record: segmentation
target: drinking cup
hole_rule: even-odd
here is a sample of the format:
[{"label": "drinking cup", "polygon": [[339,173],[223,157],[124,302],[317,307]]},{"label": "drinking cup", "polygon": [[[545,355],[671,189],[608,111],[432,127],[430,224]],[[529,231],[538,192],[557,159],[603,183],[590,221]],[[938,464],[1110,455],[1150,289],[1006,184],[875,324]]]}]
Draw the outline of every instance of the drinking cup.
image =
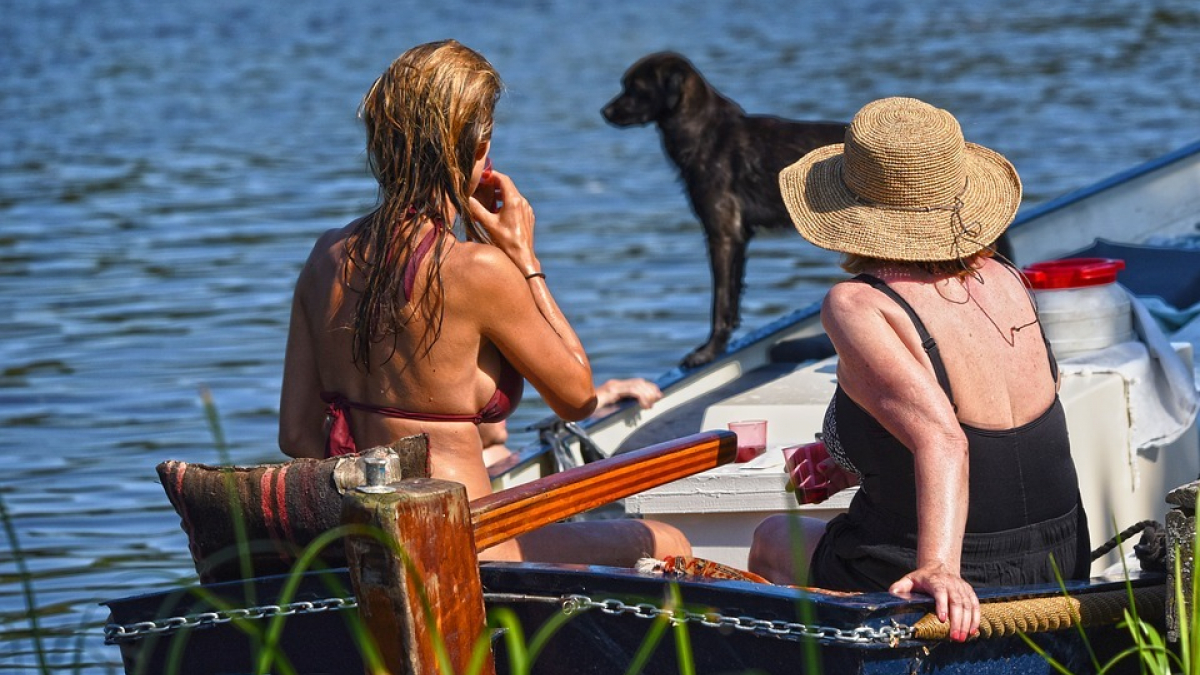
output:
[{"label": "drinking cup", "polygon": [[818,503],[829,498],[829,481],[818,468],[819,464],[829,457],[827,449],[823,442],[818,441],[812,443],[783,448],[785,467],[799,501],[806,504]]},{"label": "drinking cup", "polygon": [[765,452],[767,435],[767,420],[747,420],[728,423],[728,429],[737,435],[737,454],[735,462],[746,462],[751,460]]}]

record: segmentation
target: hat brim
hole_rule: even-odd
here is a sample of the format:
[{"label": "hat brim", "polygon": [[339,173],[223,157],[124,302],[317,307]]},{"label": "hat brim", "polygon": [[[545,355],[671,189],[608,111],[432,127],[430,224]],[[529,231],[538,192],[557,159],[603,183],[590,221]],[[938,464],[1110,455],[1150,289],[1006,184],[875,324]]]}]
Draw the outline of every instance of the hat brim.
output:
[{"label": "hat brim", "polygon": [[885,260],[910,261],[946,261],[968,257],[993,244],[1014,219],[1021,200],[1021,183],[1015,168],[1000,154],[978,144],[966,143],[964,165],[967,180],[957,218],[951,204],[925,210],[902,209],[864,203],[846,185],[842,177],[844,145],[838,144],[816,149],[781,171],[779,178],[783,200],[799,233],[816,246],[830,250]]}]

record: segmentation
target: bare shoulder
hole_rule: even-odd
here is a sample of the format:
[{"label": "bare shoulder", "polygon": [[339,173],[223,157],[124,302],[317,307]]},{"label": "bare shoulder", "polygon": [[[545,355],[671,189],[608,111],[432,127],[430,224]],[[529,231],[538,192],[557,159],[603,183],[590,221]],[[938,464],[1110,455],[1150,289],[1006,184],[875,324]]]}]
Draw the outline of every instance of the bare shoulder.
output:
[{"label": "bare shoulder", "polygon": [[882,337],[897,333],[891,324],[896,318],[890,316],[898,307],[869,284],[853,282],[842,282],[832,287],[823,302],[821,316],[823,326],[839,352],[845,352],[855,345],[865,345],[873,343]]},{"label": "bare shoulder", "polygon": [[528,312],[537,311],[528,284],[514,263],[499,249],[487,244],[457,241],[444,261],[443,266],[447,303],[457,308],[456,315],[474,321],[481,332],[491,338],[496,328],[518,324],[517,317],[528,317]]},{"label": "bare shoulder", "polygon": [[317,274],[330,269],[338,268],[346,253],[345,249],[346,241],[359,221],[357,220],[340,228],[333,228],[325,231],[315,241],[301,272],[301,276]]},{"label": "bare shoulder", "polygon": [[862,314],[864,310],[877,308],[883,296],[869,285],[864,283],[845,281],[834,285],[825,296],[822,305],[822,315],[826,317],[843,319],[858,314]]},{"label": "bare shoulder", "polygon": [[460,287],[473,293],[488,290],[494,290],[497,283],[507,283],[520,276],[516,267],[506,255],[496,247],[481,243],[456,241],[445,262],[449,273],[457,279]]},{"label": "bare shoulder", "polygon": [[994,259],[989,258],[984,260],[978,269],[987,281],[1019,297],[1023,297],[1029,294],[1020,271],[1014,267]]}]

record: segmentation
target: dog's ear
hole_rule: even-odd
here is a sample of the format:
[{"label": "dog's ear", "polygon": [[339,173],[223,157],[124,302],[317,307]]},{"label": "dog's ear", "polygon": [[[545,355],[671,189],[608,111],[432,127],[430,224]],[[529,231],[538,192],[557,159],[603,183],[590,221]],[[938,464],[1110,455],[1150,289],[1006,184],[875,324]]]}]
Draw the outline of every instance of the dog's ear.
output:
[{"label": "dog's ear", "polygon": [[678,64],[669,64],[664,69],[661,74],[664,109],[666,113],[673,113],[677,108],[682,100],[687,78],[687,71]]}]

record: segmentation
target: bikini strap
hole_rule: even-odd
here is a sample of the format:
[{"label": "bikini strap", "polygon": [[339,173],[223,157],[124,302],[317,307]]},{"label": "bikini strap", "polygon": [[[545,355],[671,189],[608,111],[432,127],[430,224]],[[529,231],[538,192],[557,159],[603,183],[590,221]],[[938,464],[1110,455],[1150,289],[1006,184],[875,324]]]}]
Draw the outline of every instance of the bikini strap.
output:
[{"label": "bikini strap", "polygon": [[412,256],[408,260],[404,271],[403,288],[406,301],[411,299],[412,291],[414,286],[417,272],[420,265],[424,258],[428,253],[434,242],[435,235],[440,228],[435,224],[420,241]]},{"label": "bikini strap", "polygon": [[922,347],[929,358],[939,384],[948,398],[953,407],[957,411],[948,375],[940,354],[936,341],[929,333],[923,322],[909,303],[882,280],[869,274],[859,274],[850,280],[862,283],[867,283],[893,300],[906,312],[917,331],[922,342]]},{"label": "bikini strap", "polygon": [[380,406],[350,400],[339,392],[322,391],[319,396],[327,405],[326,413],[332,424],[332,429],[339,429],[339,439],[343,433],[349,438],[349,427],[346,421],[346,410],[354,409],[390,418],[437,422],[470,422],[478,425],[484,421],[481,413],[448,413],[444,414],[409,411],[394,407]]}]

